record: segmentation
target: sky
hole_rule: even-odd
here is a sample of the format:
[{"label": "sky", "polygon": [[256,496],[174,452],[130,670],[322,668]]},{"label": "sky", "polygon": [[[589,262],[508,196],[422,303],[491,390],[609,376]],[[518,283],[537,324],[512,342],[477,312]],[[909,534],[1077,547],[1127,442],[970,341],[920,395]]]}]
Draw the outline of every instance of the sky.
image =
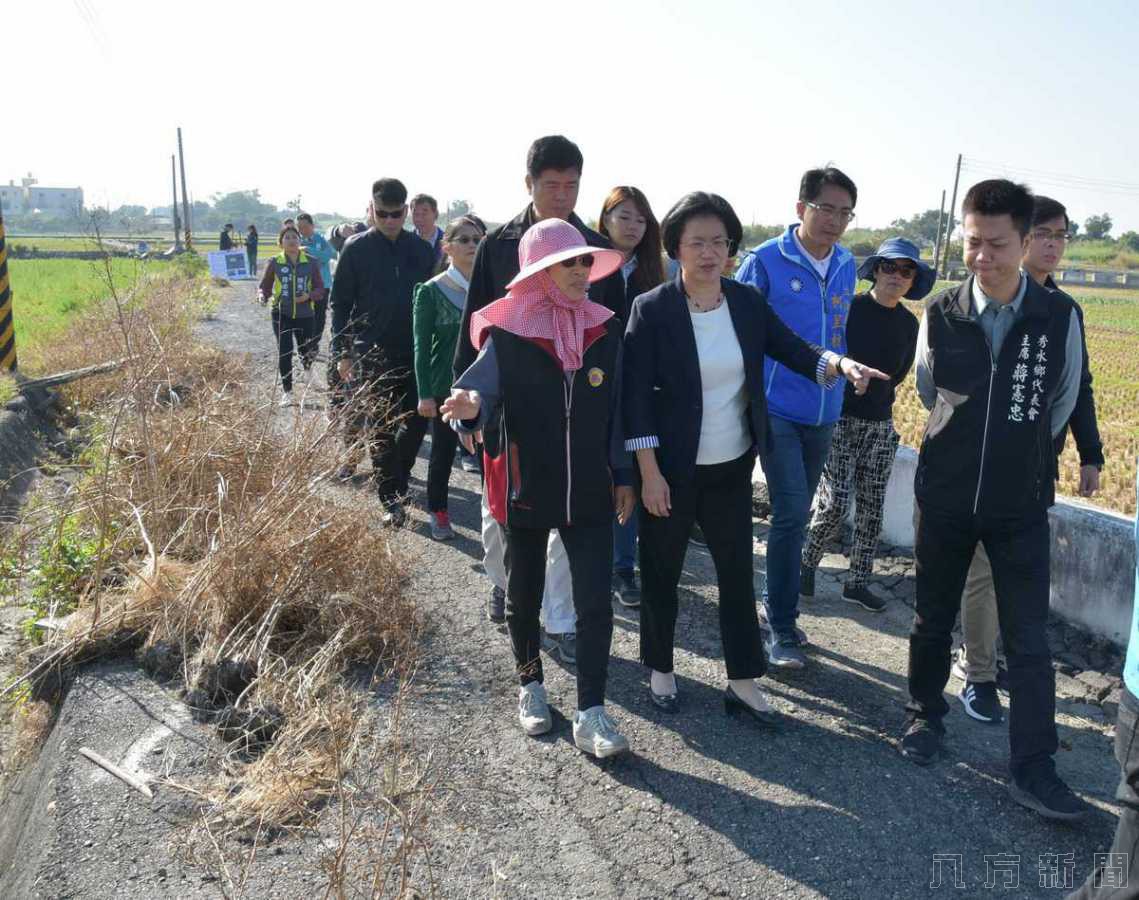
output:
[{"label": "sky", "polygon": [[611,186],[631,183],[644,189],[659,217],[688,190],[709,190],[725,195],[744,222],[775,224],[792,220],[799,178],[806,168],[830,162],[846,171],[859,185],[856,226],[877,227],[939,204],[942,190],[952,193],[956,155],[965,156],[957,205],[970,182],[1009,175],[1064,202],[1075,221],[1108,210],[1119,232],[1139,228],[1135,48],[1139,35],[1139,4],[1128,2],[795,3],[736,0],[579,0],[557,4],[537,0],[320,2],[203,0],[184,6],[117,0],[41,0],[5,4],[0,16],[5,93],[0,122],[0,182],[33,173],[44,186],[83,186],[88,205],[168,204],[176,127],[183,128],[188,184],[193,198],[258,187],[263,198],[281,206],[298,194],[309,211],[362,214],[373,179],[391,175],[445,203],[461,197],[490,221],[505,221],[525,206],[525,153],[535,136],[562,132],[580,145],[585,159],[578,213],[592,220]]}]

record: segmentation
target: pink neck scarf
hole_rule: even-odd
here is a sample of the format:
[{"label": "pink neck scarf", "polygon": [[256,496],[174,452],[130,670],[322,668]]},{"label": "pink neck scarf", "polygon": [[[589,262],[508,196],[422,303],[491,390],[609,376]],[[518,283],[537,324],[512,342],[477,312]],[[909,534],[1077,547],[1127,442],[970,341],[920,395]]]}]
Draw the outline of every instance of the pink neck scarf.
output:
[{"label": "pink neck scarf", "polygon": [[576,302],[563,293],[546,270],[542,270],[514,287],[506,295],[473,314],[471,318],[470,335],[474,348],[480,349],[490,326],[496,326],[521,337],[549,340],[565,372],[581,369],[585,330],[602,324],[614,315],[612,311],[588,299]]}]

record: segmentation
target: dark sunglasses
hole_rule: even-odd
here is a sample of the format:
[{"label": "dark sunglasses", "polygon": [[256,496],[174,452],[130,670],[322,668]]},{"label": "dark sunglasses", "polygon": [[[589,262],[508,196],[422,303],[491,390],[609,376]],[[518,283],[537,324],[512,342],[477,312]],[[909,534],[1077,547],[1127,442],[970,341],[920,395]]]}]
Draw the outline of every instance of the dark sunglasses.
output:
[{"label": "dark sunglasses", "polygon": [[918,270],[916,265],[910,264],[906,265],[887,260],[879,261],[878,267],[880,271],[886,274],[899,274],[904,277],[912,277],[916,274]]},{"label": "dark sunglasses", "polygon": [[380,220],[387,219],[398,219],[404,217],[407,211],[406,206],[397,211],[387,211],[379,209],[374,209],[374,214],[376,218]]},{"label": "dark sunglasses", "polygon": [[579,256],[570,258],[562,261],[561,265],[568,269],[572,269],[579,264],[587,268],[591,268],[595,259],[592,254],[584,254]]},{"label": "dark sunglasses", "polygon": [[454,243],[462,245],[471,244],[477,245],[482,241],[482,236],[463,235],[458,237],[451,239],[450,243]]}]

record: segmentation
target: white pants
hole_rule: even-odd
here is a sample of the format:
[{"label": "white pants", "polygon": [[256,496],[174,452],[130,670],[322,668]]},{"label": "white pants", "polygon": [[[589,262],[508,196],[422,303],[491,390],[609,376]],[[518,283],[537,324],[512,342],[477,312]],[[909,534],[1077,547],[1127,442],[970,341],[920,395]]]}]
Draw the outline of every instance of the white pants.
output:
[{"label": "white pants", "polygon": [[[543,626],[548,633],[555,634],[573,633],[575,629],[575,616],[568,558],[558,532],[551,529],[547,552],[545,584],[542,602],[541,619]],[[484,568],[493,585],[505,591],[507,582],[504,559],[505,551],[505,531],[491,514],[484,494],[481,504],[481,527],[484,550]]]}]

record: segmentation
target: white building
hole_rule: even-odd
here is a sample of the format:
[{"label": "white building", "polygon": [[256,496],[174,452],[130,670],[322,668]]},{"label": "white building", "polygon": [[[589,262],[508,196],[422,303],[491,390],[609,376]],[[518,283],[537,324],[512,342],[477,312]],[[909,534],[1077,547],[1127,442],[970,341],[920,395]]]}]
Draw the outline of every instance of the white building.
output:
[{"label": "white building", "polygon": [[59,215],[78,215],[83,209],[83,188],[62,188],[41,186],[30,173],[21,179],[19,186],[11,179],[7,186],[0,185],[0,203],[6,213],[29,213],[37,211]]}]

